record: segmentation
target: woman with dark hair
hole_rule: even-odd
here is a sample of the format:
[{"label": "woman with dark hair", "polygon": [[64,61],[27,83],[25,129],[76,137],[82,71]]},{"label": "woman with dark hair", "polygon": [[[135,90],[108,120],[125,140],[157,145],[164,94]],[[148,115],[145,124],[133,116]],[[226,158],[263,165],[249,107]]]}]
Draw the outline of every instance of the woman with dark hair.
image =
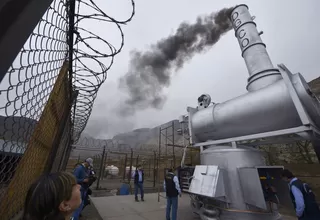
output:
[{"label": "woman with dark hair", "polygon": [[24,212],[22,220],[70,220],[73,212],[80,206],[81,202],[80,185],[78,185],[76,179],[72,174],[65,172],[58,172],[41,176],[37,181],[32,184],[27,193],[26,199],[25,201]]}]

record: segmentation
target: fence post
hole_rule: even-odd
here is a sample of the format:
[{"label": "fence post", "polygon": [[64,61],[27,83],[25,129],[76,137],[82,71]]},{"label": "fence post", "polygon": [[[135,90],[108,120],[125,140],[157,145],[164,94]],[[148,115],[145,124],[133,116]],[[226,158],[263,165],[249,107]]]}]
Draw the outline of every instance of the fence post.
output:
[{"label": "fence post", "polygon": [[139,154],[136,158],[136,168],[138,166]]},{"label": "fence post", "polygon": [[103,180],[105,175],[105,168],[107,160],[107,155],[108,155],[107,151],[105,151],[105,155],[103,159],[103,169],[102,173],[101,180]]},{"label": "fence post", "polygon": [[173,148],[172,146],[173,156],[173,167],[176,168],[176,164],[175,149],[175,137],[174,133],[175,135],[174,121],[172,121],[172,140]]},{"label": "fence post", "polygon": [[[69,148],[70,144],[70,136],[68,133],[68,135],[65,147],[64,147],[61,159],[59,164],[58,165],[57,171],[61,171],[66,169],[66,167],[64,167],[65,161],[66,160],[70,159],[68,158],[70,157],[66,158],[67,152]],[[70,129],[70,127],[68,122],[66,126],[68,126]],[[69,119],[70,121],[70,118]]]},{"label": "fence post", "polygon": [[106,147],[104,145],[104,147],[101,160],[100,164],[100,168],[99,175],[97,180],[97,184],[96,188],[98,191],[100,184],[100,179],[102,174],[103,166],[104,159],[106,151]]},{"label": "fence post", "polygon": [[151,160],[149,157],[148,164],[148,176],[150,179],[151,173]]},{"label": "fence post", "polygon": [[127,154],[125,154],[124,167],[123,179],[123,183],[125,181],[126,177],[126,170],[127,158]]},{"label": "fence post", "polygon": [[[66,127],[68,122],[68,118],[70,115],[70,110],[72,109],[67,109],[64,116],[63,117],[59,127],[57,128],[59,129],[56,134],[52,145],[51,151],[48,157],[46,165],[43,172],[46,173],[50,173],[53,167],[56,157],[58,150],[60,146],[61,141],[63,134],[65,131],[65,127]],[[66,147],[68,146],[63,146]]]},{"label": "fence post", "polygon": [[156,183],[156,164],[157,160],[156,151],[154,151],[154,166],[153,171],[154,169],[153,176],[153,187],[155,187]]},{"label": "fence post", "polygon": [[129,173],[128,178],[128,183],[130,184],[132,174],[132,170],[133,158],[133,149],[131,148],[130,163]]},{"label": "fence post", "polygon": [[65,159],[62,164],[61,170],[66,170],[70,156],[72,149],[72,140],[70,135],[69,138],[68,147],[67,147],[65,155],[64,154]]}]

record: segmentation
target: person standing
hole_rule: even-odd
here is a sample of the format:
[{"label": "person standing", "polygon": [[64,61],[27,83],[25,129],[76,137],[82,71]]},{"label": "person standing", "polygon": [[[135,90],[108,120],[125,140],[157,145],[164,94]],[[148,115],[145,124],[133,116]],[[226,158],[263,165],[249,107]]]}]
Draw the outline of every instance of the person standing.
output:
[{"label": "person standing", "polygon": [[142,201],[144,201],[144,191],[143,187],[144,179],[144,172],[141,165],[138,165],[136,169],[132,174],[132,178],[134,179],[135,193],[135,201],[138,202],[139,202],[138,197],[138,191],[140,188],[141,200]]},{"label": "person standing", "polygon": [[[181,198],[181,191],[179,181],[177,176],[173,173],[173,169],[169,169],[165,177],[164,184],[164,190],[166,193],[167,202],[166,213],[166,220],[176,220],[177,218],[178,200],[178,196],[179,194]],[[172,218],[170,218],[170,212],[172,212],[171,214]]]},{"label": "person standing", "polygon": [[86,186],[89,181],[88,175],[89,173],[89,167],[93,167],[93,159],[91,158],[87,158],[84,162],[80,164],[75,168],[73,173],[77,181],[77,185],[78,183],[81,187],[80,189],[82,202],[78,209],[73,213],[73,220],[78,220],[80,216],[81,212],[83,208],[87,192],[87,188]]},{"label": "person standing", "polygon": [[297,216],[299,220],[319,220],[320,218],[320,210],[315,198],[315,196],[310,187],[294,176],[292,172],[286,169],[284,169],[282,173],[282,179],[289,183],[290,196],[296,212],[296,216]]},{"label": "person standing", "polygon": [[[94,172],[93,167],[90,166],[88,169],[88,180],[89,178],[88,182],[83,184],[83,187],[86,192],[86,194],[84,200],[83,210],[86,206],[91,204],[91,202],[89,198],[89,195],[92,195],[92,190],[90,188],[92,185],[97,179],[96,175],[95,174],[95,170]],[[80,216],[81,218],[81,213]]]}]

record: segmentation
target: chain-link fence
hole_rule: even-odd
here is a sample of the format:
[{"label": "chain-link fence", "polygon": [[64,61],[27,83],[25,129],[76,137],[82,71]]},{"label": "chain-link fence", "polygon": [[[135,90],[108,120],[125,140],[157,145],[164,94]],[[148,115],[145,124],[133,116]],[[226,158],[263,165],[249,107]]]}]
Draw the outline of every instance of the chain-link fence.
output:
[{"label": "chain-link fence", "polygon": [[1,219],[9,219],[14,216],[22,209],[26,192],[33,181],[44,172],[48,172],[53,165],[55,158],[54,153],[66,147],[59,147],[61,134],[70,136],[70,125],[61,133],[61,127],[65,127],[70,110],[71,92],[68,77],[69,62],[65,62],[68,51],[67,34],[67,12],[65,2],[61,0],[56,0],[51,5],[34,30],[10,67],[1,83],[1,100],[0,104],[1,118],[1,146],[0,150],[1,158],[0,185],[1,189],[0,210]]},{"label": "chain-link fence", "polygon": [[[66,169],[73,144],[78,140],[89,118],[98,89],[105,80],[107,71],[113,62],[114,56],[120,52],[123,46],[123,33],[120,26],[131,20],[134,14],[134,2],[129,0],[133,9],[129,18],[123,21],[119,21],[107,15],[98,4],[99,0],[38,0],[30,1],[16,0],[18,1],[9,0],[4,4],[0,4],[1,27],[0,32],[0,173],[0,219],[7,220],[18,217],[21,212],[26,193],[31,183],[42,174]],[[100,21],[99,25],[104,24],[114,24],[120,31],[121,43],[119,49],[113,46],[99,34],[89,28],[93,26],[87,20],[95,22]],[[111,52],[101,51],[106,48]]]},{"label": "chain-link fence", "polygon": [[[59,127],[64,126],[66,120],[70,109],[69,92],[66,67],[67,69],[67,64],[61,69],[61,70],[53,90],[38,122],[35,126],[34,131],[27,144],[20,162],[18,164],[14,175],[12,179],[8,184],[6,191],[3,192],[3,196],[0,207],[0,215],[6,219],[18,213],[23,205],[24,201],[24,197],[23,196],[28,189],[31,183],[40,175],[44,172],[50,172],[50,171],[55,159],[55,153],[60,150],[65,148],[65,146],[59,149],[59,145],[56,145],[60,139],[59,132],[60,131]],[[65,134],[70,134],[70,131],[66,130]]]},{"label": "chain-link fence", "polygon": [[[93,141],[81,142],[81,145],[75,145],[73,151],[78,153],[70,157],[67,170],[72,172],[76,164],[84,162],[89,156],[94,160],[94,170],[97,176],[97,180],[93,187],[94,191],[94,195],[103,195],[107,192],[111,194],[115,194],[119,193],[120,187],[124,184],[128,184],[130,188],[130,192],[133,193],[133,189],[134,187],[132,175],[138,165],[141,165],[144,171],[144,188],[146,193],[151,192],[157,192],[159,189],[162,190],[162,185],[166,170],[176,164],[181,164],[182,157],[181,148],[175,147],[176,155],[159,155],[158,151],[151,149],[147,149],[140,147],[133,148],[128,145],[114,143],[110,140],[104,141],[100,140],[96,143],[109,143],[102,147],[92,147]],[[196,149],[187,149],[185,160],[185,164],[190,165],[199,164],[199,151]],[[88,147],[84,143],[89,143]],[[92,155],[87,155],[89,151]]]}]

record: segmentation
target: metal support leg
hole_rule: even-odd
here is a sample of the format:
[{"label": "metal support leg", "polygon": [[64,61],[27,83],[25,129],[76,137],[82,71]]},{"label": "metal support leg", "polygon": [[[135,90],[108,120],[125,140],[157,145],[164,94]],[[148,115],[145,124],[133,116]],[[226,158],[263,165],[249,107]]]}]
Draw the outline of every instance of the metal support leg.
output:
[{"label": "metal support leg", "polygon": [[310,121],[307,113],[306,112],[294,87],[292,84],[291,79],[292,74],[284,64],[279,64],[278,66],[282,77],[286,85],[288,90],[296,109],[299,116],[303,125],[309,125],[310,123]]}]

